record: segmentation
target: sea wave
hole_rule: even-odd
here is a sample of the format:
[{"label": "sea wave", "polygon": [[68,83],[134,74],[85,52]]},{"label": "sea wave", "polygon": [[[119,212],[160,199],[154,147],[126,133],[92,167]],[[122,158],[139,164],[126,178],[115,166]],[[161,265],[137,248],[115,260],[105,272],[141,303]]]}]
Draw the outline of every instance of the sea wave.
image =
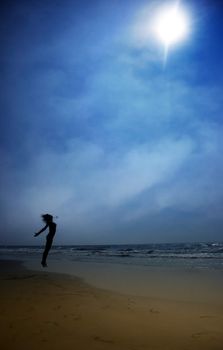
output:
[{"label": "sea wave", "polygon": [[[139,259],[141,258],[154,259],[154,258],[165,259],[223,259],[223,243],[219,242],[211,242],[205,243],[179,243],[132,245],[87,245],[83,246],[77,245],[56,245],[52,247],[51,254],[54,254],[58,256],[69,256],[83,258],[87,256],[98,257],[122,257],[135,258]],[[25,254],[30,255],[35,255],[41,253],[44,247],[39,245],[37,246],[0,246],[0,254],[2,255],[6,254],[23,255]]]}]

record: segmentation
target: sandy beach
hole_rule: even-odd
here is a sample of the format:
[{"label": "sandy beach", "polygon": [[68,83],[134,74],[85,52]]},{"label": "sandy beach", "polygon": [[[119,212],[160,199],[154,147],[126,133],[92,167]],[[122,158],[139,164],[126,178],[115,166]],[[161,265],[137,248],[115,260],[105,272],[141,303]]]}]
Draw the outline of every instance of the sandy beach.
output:
[{"label": "sandy beach", "polygon": [[101,350],[112,349],[123,350],[127,349],[132,350],[146,349],[151,350],[223,350],[223,298],[198,302],[197,300],[183,301],[182,295],[174,300],[149,296],[145,297],[134,295],[128,295],[93,287],[82,280],[68,275],[35,271],[25,269],[21,261],[0,261],[1,271],[0,277],[1,281],[0,297],[1,295],[0,322],[1,331],[0,346],[1,350],[22,349],[54,349]]}]

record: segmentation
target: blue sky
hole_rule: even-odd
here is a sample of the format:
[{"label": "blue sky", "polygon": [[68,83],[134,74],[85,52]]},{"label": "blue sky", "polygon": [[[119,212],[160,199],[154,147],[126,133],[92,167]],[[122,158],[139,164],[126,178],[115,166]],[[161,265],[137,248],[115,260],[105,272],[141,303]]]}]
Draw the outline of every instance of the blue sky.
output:
[{"label": "blue sky", "polygon": [[1,38],[2,45],[1,64],[1,195],[1,212],[2,232],[0,243],[35,244],[32,235],[41,225],[40,214],[48,212],[58,216],[57,244],[139,243],[222,240],[223,218],[222,104],[223,70],[222,25],[223,5],[217,0],[181,1],[191,17],[191,31],[188,39],[170,50],[165,68],[162,61],[162,48],[150,38],[143,40],[137,32],[142,23],[142,14],[149,13],[152,17],[153,9],[165,1],[132,1],[125,0],[60,1],[8,1],[2,3]]}]

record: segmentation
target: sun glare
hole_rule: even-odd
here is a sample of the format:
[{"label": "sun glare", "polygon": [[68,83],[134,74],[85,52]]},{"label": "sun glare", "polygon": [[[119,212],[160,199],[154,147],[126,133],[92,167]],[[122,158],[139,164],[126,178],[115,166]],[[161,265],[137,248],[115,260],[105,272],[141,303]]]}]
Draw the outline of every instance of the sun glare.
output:
[{"label": "sun glare", "polygon": [[186,17],[185,13],[176,6],[173,7],[165,10],[164,10],[159,13],[154,25],[154,29],[158,39],[160,39],[163,44],[166,45],[171,45],[180,41],[185,38],[188,32],[188,21]]},{"label": "sun glare", "polygon": [[165,55],[164,60],[166,60],[169,47],[176,44],[180,42],[186,38],[189,32],[189,22],[187,14],[180,6],[178,1],[172,5],[167,6],[159,10],[156,15],[153,24],[153,31],[156,38],[164,45]]},{"label": "sun glare", "polygon": [[160,59],[160,53],[162,56],[163,65],[165,66],[170,49],[182,42],[186,41],[191,33],[192,26],[192,22],[188,6],[184,6],[181,0],[161,0],[157,3],[154,1],[147,6],[141,8],[137,14],[135,22],[132,27],[132,36],[134,44],[135,45],[140,48],[144,48],[151,55],[152,59]]}]

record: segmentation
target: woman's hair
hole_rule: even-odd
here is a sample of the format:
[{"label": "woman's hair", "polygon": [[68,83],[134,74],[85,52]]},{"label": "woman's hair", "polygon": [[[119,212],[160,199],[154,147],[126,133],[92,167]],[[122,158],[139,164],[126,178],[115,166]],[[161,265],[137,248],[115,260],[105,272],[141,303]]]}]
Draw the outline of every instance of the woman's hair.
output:
[{"label": "woman's hair", "polygon": [[41,215],[44,221],[49,222],[53,220],[53,216],[49,214],[43,214]]}]

